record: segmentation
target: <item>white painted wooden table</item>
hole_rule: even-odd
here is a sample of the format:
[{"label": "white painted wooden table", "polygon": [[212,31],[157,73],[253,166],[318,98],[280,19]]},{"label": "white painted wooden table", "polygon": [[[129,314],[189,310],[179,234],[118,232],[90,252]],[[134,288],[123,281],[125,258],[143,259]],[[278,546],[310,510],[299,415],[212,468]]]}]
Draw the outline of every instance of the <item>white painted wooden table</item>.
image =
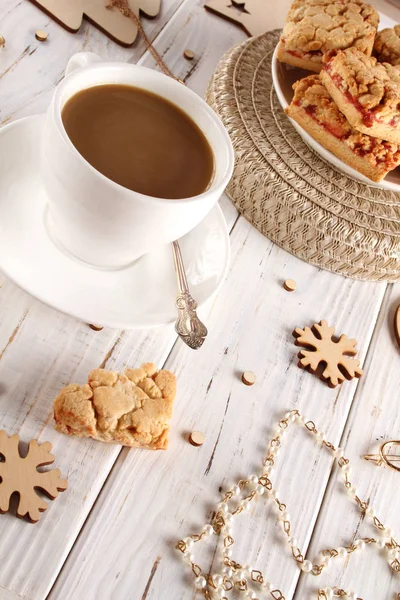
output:
[{"label": "white painted wooden table", "polygon": [[[360,459],[383,439],[400,438],[400,353],[392,331],[393,312],[400,300],[400,285],[355,282],[312,267],[282,251],[248,224],[225,197],[221,202],[231,232],[232,256],[230,272],[220,293],[202,314],[211,334],[198,354],[178,342],[172,327],[140,332],[104,330],[96,334],[84,324],[41,305],[0,275],[0,427],[27,440],[33,437],[53,442],[58,466],[69,477],[69,489],[58,498],[36,526],[9,515],[0,516],[0,600],[62,600],[181,600],[195,597],[182,564],[175,558],[174,542],[209,519],[220,485],[250,472],[259,465],[270,428],[287,409],[296,407],[327,431],[330,441],[342,444],[357,470],[355,482],[363,498],[370,498],[382,520],[400,536],[399,475]],[[117,370],[151,360],[176,372],[179,388],[172,423],[170,449],[164,453],[122,449],[87,440],[69,439],[53,430],[52,401],[62,386],[72,382],[84,382],[89,370],[99,366]],[[87,22],[76,36],[66,32],[27,0],[0,0],[0,32],[6,39],[6,47],[0,51],[0,123],[43,112],[71,54],[88,49],[107,58],[155,66],[140,40],[132,49],[120,48]],[[311,559],[323,548],[346,544],[366,528],[359,513],[339,488],[329,453],[322,452],[307,435],[298,432],[288,440],[279,461],[275,482],[290,511],[298,543]],[[238,559],[259,565],[288,598],[314,598],[316,588],[337,583],[354,590],[365,600],[392,600],[400,589],[400,578],[392,575],[382,557],[370,548],[318,578],[301,575],[282,539],[268,505],[261,501],[253,513],[243,519],[236,551]],[[145,29],[172,70],[201,95],[223,51],[246,38],[241,29],[205,11],[200,0],[163,0],[161,15],[153,21],[145,20]],[[366,375],[333,391],[311,375],[298,369],[291,330],[324,318],[357,340]],[[289,1],[266,0],[271,29],[281,26]],[[206,443],[199,449],[188,444],[184,435],[195,428],[206,433]],[[250,389],[241,383],[239,374],[248,368],[257,374],[257,383]],[[281,281],[290,276],[299,283],[295,294],[284,292]],[[400,12],[382,0],[376,6],[396,19]],[[48,43],[42,44],[34,38],[36,28],[49,31]],[[190,63],[182,57],[186,47],[193,50],[196,58]]]}]

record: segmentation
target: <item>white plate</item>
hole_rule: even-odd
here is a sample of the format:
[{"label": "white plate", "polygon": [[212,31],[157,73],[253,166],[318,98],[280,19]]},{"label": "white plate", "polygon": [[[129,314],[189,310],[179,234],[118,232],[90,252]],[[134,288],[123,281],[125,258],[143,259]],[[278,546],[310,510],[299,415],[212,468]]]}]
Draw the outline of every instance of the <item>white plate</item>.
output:
[{"label": "white plate", "polygon": [[[295,121],[290,119],[293,125],[305,142],[328,162],[346,174],[366,184],[397,192],[400,192],[400,167],[392,171],[379,183],[375,183],[342,161],[316,141]],[[272,76],[274,88],[277,94],[278,99],[283,109],[289,105],[293,97],[292,83],[312,73],[280,62],[277,58],[277,47],[272,58]],[[380,14],[380,22],[379,29],[395,26],[396,22],[385,15]]]},{"label": "white plate", "polygon": [[[177,287],[171,245],[161,246],[124,269],[116,270],[98,270],[71,257],[53,242],[48,232],[46,198],[40,177],[39,158],[43,116],[36,116],[19,120],[0,129],[0,269],[19,286],[49,306],[87,322],[117,328],[148,328],[175,322],[177,315],[175,305]],[[221,209],[217,205],[198,226],[180,240],[183,257],[193,295],[201,306],[218,290],[226,275],[229,264],[230,250],[228,230]]]}]

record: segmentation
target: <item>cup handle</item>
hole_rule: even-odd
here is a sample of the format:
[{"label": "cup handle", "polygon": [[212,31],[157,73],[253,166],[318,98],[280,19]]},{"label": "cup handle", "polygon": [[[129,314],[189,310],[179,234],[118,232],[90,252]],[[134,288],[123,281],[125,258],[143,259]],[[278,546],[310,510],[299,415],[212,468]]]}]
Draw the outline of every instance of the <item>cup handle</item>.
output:
[{"label": "cup handle", "polygon": [[102,58],[98,55],[94,53],[90,52],[81,52],[72,56],[69,60],[67,64],[65,72],[65,76],[67,76],[71,73],[78,69],[89,66],[96,63],[103,62]]}]

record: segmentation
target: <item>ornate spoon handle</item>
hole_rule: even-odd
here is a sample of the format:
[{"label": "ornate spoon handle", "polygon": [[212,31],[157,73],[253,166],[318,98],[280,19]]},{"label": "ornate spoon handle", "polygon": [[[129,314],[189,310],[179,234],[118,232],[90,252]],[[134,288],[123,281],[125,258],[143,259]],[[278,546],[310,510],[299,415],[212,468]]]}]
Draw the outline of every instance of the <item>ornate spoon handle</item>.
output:
[{"label": "ornate spoon handle", "polygon": [[175,329],[177,333],[188,346],[193,349],[197,349],[201,347],[207,334],[207,329],[197,316],[196,310],[198,305],[194,298],[191,296],[184,268],[180,247],[178,242],[174,240],[173,245],[174,260],[178,283],[179,292],[176,301],[176,306],[178,310],[178,318],[175,325]]}]

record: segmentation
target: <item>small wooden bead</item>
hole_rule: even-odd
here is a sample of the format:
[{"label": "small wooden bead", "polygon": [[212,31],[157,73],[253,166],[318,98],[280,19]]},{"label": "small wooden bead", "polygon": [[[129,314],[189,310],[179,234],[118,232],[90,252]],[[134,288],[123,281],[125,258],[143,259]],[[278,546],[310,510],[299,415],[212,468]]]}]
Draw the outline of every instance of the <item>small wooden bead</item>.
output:
[{"label": "small wooden bead", "polygon": [[184,57],[188,60],[192,60],[194,57],[195,56],[193,51],[189,49],[186,49],[184,52]]},{"label": "small wooden bead", "polygon": [[291,279],[288,279],[284,281],[283,286],[286,291],[291,292],[295,291],[297,287],[297,285],[295,281]]},{"label": "small wooden bead", "polygon": [[245,385],[252,386],[256,381],[256,377],[254,373],[250,371],[245,371],[242,375],[242,381]]},{"label": "small wooden bead", "polygon": [[48,33],[46,31],[40,30],[38,30],[35,32],[35,36],[38,41],[42,42],[46,41],[48,37]]},{"label": "small wooden bead", "polygon": [[89,324],[89,326],[92,330],[96,331],[100,331],[105,327],[97,325],[93,324]]},{"label": "small wooden bead", "polygon": [[5,45],[5,40],[4,36],[0,35],[0,47],[4,47]]},{"label": "small wooden bead", "polygon": [[197,447],[202,445],[205,441],[205,436],[202,432],[198,431],[194,431],[190,434],[189,438],[189,441],[192,445]]}]

